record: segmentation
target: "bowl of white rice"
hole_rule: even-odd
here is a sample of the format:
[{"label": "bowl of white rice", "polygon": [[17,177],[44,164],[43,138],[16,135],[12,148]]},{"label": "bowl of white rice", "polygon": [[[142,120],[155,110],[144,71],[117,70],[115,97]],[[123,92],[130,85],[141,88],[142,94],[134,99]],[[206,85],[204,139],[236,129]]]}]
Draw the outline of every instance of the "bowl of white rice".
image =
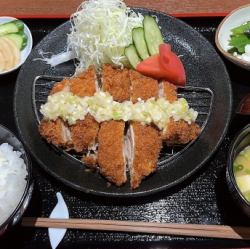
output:
[{"label": "bowl of white rice", "polygon": [[29,158],[21,142],[17,138],[14,134],[5,127],[0,124],[0,236],[16,224],[19,221],[27,207],[32,195],[33,185],[31,175],[31,163]]}]

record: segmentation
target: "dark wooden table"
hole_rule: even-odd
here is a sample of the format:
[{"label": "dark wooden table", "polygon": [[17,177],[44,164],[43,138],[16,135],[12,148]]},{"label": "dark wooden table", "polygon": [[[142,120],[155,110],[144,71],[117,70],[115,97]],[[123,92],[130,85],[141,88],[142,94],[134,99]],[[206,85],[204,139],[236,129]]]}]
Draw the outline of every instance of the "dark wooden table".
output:
[{"label": "dark wooden table", "polygon": [[[66,187],[44,172],[33,159],[36,186],[32,201],[26,214],[28,216],[47,216],[55,204],[55,192],[61,191],[71,211],[71,216],[82,218],[124,218],[124,212],[130,218],[140,218],[144,220],[153,220],[169,222],[181,222],[238,225],[249,225],[249,221],[232,203],[226,188],[224,173],[226,157],[230,143],[236,132],[250,121],[250,117],[240,117],[233,114],[231,123],[227,135],[219,149],[210,162],[186,182],[168,192],[160,193],[154,196],[129,202],[97,198],[89,195],[81,194]],[[98,233],[77,231],[69,231],[58,249],[79,248],[199,248],[250,248],[250,242],[223,240],[215,240],[191,238],[164,236]],[[185,17],[184,20],[200,32],[213,43],[215,30],[221,20],[218,16],[224,16],[233,9],[241,5],[248,4],[250,0],[223,1],[185,0],[181,1],[169,0],[157,0],[153,1],[141,0],[128,0],[127,3],[132,6],[141,6],[167,12],[178,17]],[[77,7],[81,0],[59,0],[55,1],[45,0],[36,1],[32,0],[6,1],[0,0],[0,15],[8,15],[23,18],[30,28],[33,34],[35,44],[54,28],[66,20],[57,18],[67,18]],[[0,249],[50,249],[46,230],[41,229],[25,229],[21,227],[17,227],[0,239]],[[18,71],[0,78],[0,123],[8,127],[17,134],[14,119],[12,103],[15,83]],[[249,72],[240,69],[229,62],[225,61],[232,81],[234,97],[234,108],[242,97],[250,91]],[[40,19],[49,17],[54,19]]]},{"label": "dark wooden table", "polygon": [[[249,0],[226,0],[222,1],[216,0],[182,0],[178,1],[174,0],[128,0],[124,1],[130,6],[139,7],[144,7],[153,9],[165,12],[178,17],[203,16],[224,16],[231,11],[236,8],[242,5],[250,4]],[[79,5],[83,0],[58,0],[54,1],[50,0],[37,0],[39,1],[31,0],[10,0],[6,1],[2,0],[0,2],[0,16],[6,15],[11,16],[22,18],[68,18],[72,12],[74,12]]]}]

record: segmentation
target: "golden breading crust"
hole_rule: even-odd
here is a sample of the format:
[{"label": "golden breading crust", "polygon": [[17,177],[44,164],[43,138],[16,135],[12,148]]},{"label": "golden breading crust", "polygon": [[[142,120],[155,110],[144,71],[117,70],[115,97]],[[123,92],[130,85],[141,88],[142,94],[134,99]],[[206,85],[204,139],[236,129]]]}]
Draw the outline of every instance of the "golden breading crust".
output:
[{"label": "golden breading crust", "polygon": [[126,182],[127,179],[126,174],[126,166],[123,152],[124,142],[124,133],[125,123],[121,121],[108,121],[101,124],[98,136],[98,141],[99,145],[98,152],[98,158],[97,158],[100,169],[100,173],[104,176],[111,182],[119,186]]},{"label": "golden breading crust", "polygon": [[157,98],[158,96],[159,89],[158,88],[158,82],[155,80],[151,78],[145,76],[139,73],[134,70],[129,70],[129,74],[131,85],[131,101],[134,103],[138,101],[138,97],[139,98],[143,100],[146,100],[152,97],[153,97]]},{"label": "golden breading crust", "polygon": [[43,119],[40,124],[39,127],[39,131],[40,135],[48,141],[48,142],[57,146],[61,146],[65,147],[68,145],[69,141],[67,140],[67,136],[64,135],[63,132],[64,131],[63,126],[65,126],[64,122],[60,119],[54,120],[56,121],[48,120]]},{"label": "golden breading crust", "polygon": [[62,79],[64,80],[55,84],[50,92],[50,95],[66,89],[71,92],[75,95],[81,97],[89,96],[93,96],[96,91],[96,75],[94,67],[90,66],[87,70],[80,74],[75,77]]},{"label": "golden breading crust", "polygon": [[131,125],[133,130],[134,140],[134,156],[130,171],[131,182],[131,186],[133,189],[137,188],[140,184],[143,178],[149,175],[155,171],[157,166],[158,157],[162,146],[162,142],[160,134],[158,130],[150,126],[143,125],[138,122],[132,122]]},{"label": "golden breading crust", "polygon": [[171,103],[177,100],[177,87],[174,85],[166,81],[162,81],[164,82],[161,82],[162,92],[162,97],[166,98],[170,103]]},{"label": "golden breading crust", "polygon": [[70,90],[70,79],[68,78],[63,79],[61,82],[59,82],[55,83],[55,84],[51,90],[49,94],[51,95],[61,91],[64,90]]},{"label": "golden breading crust", "polygon": [[95,70],[93,66],[92,66],[87,69],[87,70],[80,74],[70,80],[70,90],[73,94],[78,96],[81,97],[89,96],[93,96],[96,91],[96,75]]},{"label": "golden breading crust", "polygon": [[70,131],[71,133],[71,137],[73,148],[76,152],[82,152],[86,150],[95,144],[99,128],[99,124],[98,123],[92,116],[88,114],[85,118],[84,120],[79,120],[73,125],[69,126]]},{"label": "golden breading crust", "polygon": [[[89,113],[84,120],[78,120],[75,124],[70,126],[70,129],[73,147],[76,152],[82,152],[86,150],[90,147],[94,145],[96,141],[99,128],[99,124]],[[94,67],[89,67],[87,70],[80,74],[70,80],[70,91],[75,95],[80,97],[93,96],[96,91],[96,88],[95,77],[96,79]]]},{"label": "golden breading crust", "polygon": [[103,66],[102,75],[102,90],[110,93],[115,101],[122,102],[130,99],[130,86],[129,73],[128,69],[115,69],[110,65],[107,64]]},{"label": "golden breading crust", "polygon": [[[185,144],[197,138],[201,130],[198,124],[194,123],[188,124],[186,121],[182,120],[178,121],[174,121],[171,117],[170,121],[165,128],[162,133],[162,138],[164,142],[170,145],[179,144]],[[164,81],[161,83],[162,89],[162,94],[169,102],[173,102],[177,100],[177,90],[176,86],[168,82]]]},{"label": "golden breading crust", "polygon": [[[77,152],[82,152],[86,150],[94,144],[96,140],[98,132],[99,125],[91,115],[87,115],[84,120],[79,120],[73,125],[69,126],[69,130],[71,135],[71,143],[69,149],[73,149]],[[53,94],[60,91],[65,90],[71,91],[75,95],[82,97],[89,96],[93,96],[96,91],[96,75],[94,67],[90,66],[87,70],[73,78],[66,78],[60,82],[56,83],[49,94]],[[61,133],[58,125],[54,133],[52,128],[51,132],[47,140],[52,140],[49,138],[53,136],[53,144],[63,144],[58,142],[60,137],[57,135]],[[42,137],[43,135],[45,138],[46,132],[41,133]],[[53,123],[46,126],[52,127]],[[57,124],[58,119],[54,122]],[[57,137],[56,141],[54,137]]]},{"label": "golden breading crust", "polygon": [[95,154],[91,154],[89,155],[83,156],[81,160],[84,164],[86,164],[89,168],[94,169],[98,168],[97,167],[97,156]]},{"label": "golden breading crust", "polygon": [[185,144],[197,138],[200,133],[201,129],[198,124],[194,123],[189,124],[185,121],[183,120],[175,121],[171,118],[169,123],[168,123],[166,128],[162,133],[162,138],[166,143],[170,145],[179,144]]}]

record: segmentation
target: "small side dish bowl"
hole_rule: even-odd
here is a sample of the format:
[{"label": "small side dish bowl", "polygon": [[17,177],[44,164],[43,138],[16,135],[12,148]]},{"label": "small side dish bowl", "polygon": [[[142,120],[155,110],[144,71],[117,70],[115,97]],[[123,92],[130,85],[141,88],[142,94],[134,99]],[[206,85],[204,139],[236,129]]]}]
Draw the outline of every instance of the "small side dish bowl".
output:
[{"label": "small side dish bowl", "polygon": [[236,203],[246,215],[250,218],[250,202],[246,200],[246,199],[242,193],[236,182],[236,180],[234,172],[234,162],[236,158],[243,149],[250,145],[250,124],[249,124],[240,131],[233,141],[229,151],[229,155],[227,164],[226,177],[228,186],[233,198],[234,199]]},{"label": "small side dish bowl", "polygon": [[230,37],[232,29],[237,27],[249,21],[250,21],[250,4],[248,4],[240,7],[234,10],[225,17],[217,28],[215,38],[215,42],[217,47],[224,56],[229,60],[235,64],[245,69],[250,70],[250,62],[239,58],[228,52],[228,49],[230,49],[229,42]]},{"label": "small side dish bowl", "polygon": [[[0,221],[0,236],[4,234],[8,230],[14,226],[21,218],[29,203],[32,195],[33,189],[33,182],[32,177],[31,162],[27,153],[26,153],[23,145],[12,132],[5,127],[0,124],[0,145],[4,144],[7,146],[5,148],[1,147],[0,159],[0,163],[5,166],[4,172],[0,172],[1,186],[5,189],[5,193],[3,193],[3,188],[0,192],[0,200],[6,200],[0,204],[0,210],[1,214]],[[23,184],[15,180],[20,179],[20,177],[24,175],[27,176],[22,180]],[[11,204],[7,202],[11,199],[10,196],[15,196],[14,200]],[[8,166],[11,172],[7,173],[8,179],[5,177]],[[14,149],[10,154],[8,150],[10,148],[9,145]],[[18,167],[22,168],[22,172],[25,172],[25,174],[21,174],[21,170],[17,170]],[[2,207],[6,206],[11,208],[7,210]],[[15,186],[18,190],[12,191]],[[14,151],[20,152],[20,155],[19,155]],[[4,182],[9,185],[6,187]],[[14,175],[18,175],[19,173],[19,178]],[[5,153],[3,155],[3,149]],[[16,184],[10,184],[14,182]],[[8,161],[4,160],[7,158]],[[20,161],[22,163],[20,166]]]},{"label": "small side dish bowl", "polygon": [[[27,43],[26,47],[22,50],[20,55],[20,59],[19,63],[15,65],[15,66],[9,69],[4,71],[0,71],[0,76],[11,72],[15,70],[21,66],[25,61],[29,55],[32,49],[33,44],[33,40],[32,35],[30,30],[24,22],[24,30],[23,30],[27,37]],[[17,19],[13,17],[3,16],[1,17],[0,18],[0,25]]]}]

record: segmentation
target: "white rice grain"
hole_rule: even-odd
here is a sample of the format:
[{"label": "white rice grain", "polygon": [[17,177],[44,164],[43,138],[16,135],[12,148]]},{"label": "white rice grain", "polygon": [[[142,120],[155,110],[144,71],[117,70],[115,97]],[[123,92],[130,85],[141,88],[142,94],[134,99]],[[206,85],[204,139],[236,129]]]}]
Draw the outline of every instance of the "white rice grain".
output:
[{"label": "white rice grain", "polygon": [[26,178],[28,173],[24,161],[20,156],[22,152],[14,151],[12,145],[11,147],[8,143],[4,143],[0,145],[0,225],[4,223],[13,212],[15,210],[21,199],[25,189],[27,183]]}]

